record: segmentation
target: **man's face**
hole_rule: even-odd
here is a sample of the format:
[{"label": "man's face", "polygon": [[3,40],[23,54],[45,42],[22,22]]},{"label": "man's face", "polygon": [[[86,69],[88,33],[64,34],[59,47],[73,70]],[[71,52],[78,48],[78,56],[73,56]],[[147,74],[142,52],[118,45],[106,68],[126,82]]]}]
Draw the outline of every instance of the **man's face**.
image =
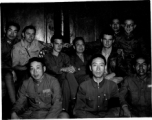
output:
[{"label": "man's face", "polygon": [[103,41],[102,39],[103,45],[104,48],[108,48],[112,47],[113,41],[114,43],[113,36],[111,35],[104,34],[103,37]]},{"label": "man's face", "polygon": [[31,75],[34,79],[38,81],[41,80],[42,77],[46,69],[45,68],[40,62],[35,61],[31,63],[30,67],[30,71]]},{"label": "man's face", "polygon": [[59,53],[60,52],[61,52],[63,45],[62,39],[55,39],[53,45],[53,49],[54,51]]},{"label": "man's face", "polygon": [[82,40],[78,40],[76,43],[75,48],[77,53],[83,53],[85,49],[85,46]]},{"label": "man's face", "polygon": [[144,76],[146,74],[148,70],[148,66],[146,62],[145,63],[145,59],[141,58],[138,58],[136,61],[135,69],[137,74],[140,76]]},{"label": "man's face", "polygon": [[95,78],[99,78],[103,77],[105,69],[105,63],[103,59],[99,57],[98,57],[94,59],[93,59],[92,63],[90,67],[91,72],[92,70],[93,75]]},{"label": "man's face", "polygon": [[124,29],[127,34],[131,34],[134,30],[136,26],[134,23],[134,21],[130,19],[129,19],[125,21],[124,24]]},{"label": "man's face", "polygon": [[119,32],[120,28],[120,23],[119,19],[113,19],[111,26],[113,31],[115,32]]},{"label": "man's face", "polygon": [[10,25],[6,32],[6,35],[9,40],[14,40],[17,36],[18,32],[17,27],[12,25],[11,27]]},{"label": "man's face", "polygon": [[35,37],[35,31],[32,29],[27,29],[24,34],[24,38],[28,43],[32,43]]}]

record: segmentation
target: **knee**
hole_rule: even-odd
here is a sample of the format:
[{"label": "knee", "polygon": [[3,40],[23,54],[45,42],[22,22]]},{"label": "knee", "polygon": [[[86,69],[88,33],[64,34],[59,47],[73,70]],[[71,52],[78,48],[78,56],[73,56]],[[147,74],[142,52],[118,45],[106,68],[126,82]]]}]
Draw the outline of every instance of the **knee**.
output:
[{"label": "knee", "polygon": [[68,113],[64,112],[61,112],[58,117],[59,118],[63,118],[64,119],[69,118],[69,117]]}]

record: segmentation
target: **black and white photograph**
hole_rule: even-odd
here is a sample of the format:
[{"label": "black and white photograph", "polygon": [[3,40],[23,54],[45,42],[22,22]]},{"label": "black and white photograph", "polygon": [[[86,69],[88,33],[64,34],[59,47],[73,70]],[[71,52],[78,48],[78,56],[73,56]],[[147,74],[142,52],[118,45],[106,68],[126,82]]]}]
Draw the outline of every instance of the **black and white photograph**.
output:
[{"label": "black and white photograph", "polygon": [[151,0],[129,0],[123,1],[109,0],[85,1],[70,0],[60,1],[51,1],[6,2],[4,1],[0,3],[1,21],[1,69],[1,120],[16,119],[59,119],[104,118],[152,118],[152,100],[151,57],[152,53],[151,44]]}]

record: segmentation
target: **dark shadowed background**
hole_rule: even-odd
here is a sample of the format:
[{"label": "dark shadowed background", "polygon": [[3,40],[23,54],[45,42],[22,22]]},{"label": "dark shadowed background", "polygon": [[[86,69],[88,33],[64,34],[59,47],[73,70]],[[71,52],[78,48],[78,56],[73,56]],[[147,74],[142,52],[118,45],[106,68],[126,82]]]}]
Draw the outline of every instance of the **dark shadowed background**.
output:
[{"label": "dark shadowed background", "polygon": [[109,23],[110,19],[114,17],[114,16],[118,16],[123,20],[126,16],[130,16],[135,18],[137,25],[137,29],[140,35],[144,36],[144,40],[145,42],[148,46],[150,49],[150,44],[151,40],[150,39],[151,32],[150,25],[151,27],[150,20],[150,1],[104,1],[100,2],[74,2],[52,3],[54,2],[46,3],[2,3],[1,6],[1,11],[2,19],[1,17],[2,23],[1,21],[2,31],[2,37],[3,35],[5,23],[9,21],[14,21],[20,24],[21,28],[19,35],[19,38],[21,34],[21,30],[26,26],[31,24],[36,26],[37,31],[36,38],[41,41],[48,42],[49,44],[51,38],[53,34],[60,34],[64,35],[65,38],[65,42],[72,42],[72,40],[76,37],[80,36],[84,37],[85,41],[88,42],[94,41],[98,39],[100,34]]}]

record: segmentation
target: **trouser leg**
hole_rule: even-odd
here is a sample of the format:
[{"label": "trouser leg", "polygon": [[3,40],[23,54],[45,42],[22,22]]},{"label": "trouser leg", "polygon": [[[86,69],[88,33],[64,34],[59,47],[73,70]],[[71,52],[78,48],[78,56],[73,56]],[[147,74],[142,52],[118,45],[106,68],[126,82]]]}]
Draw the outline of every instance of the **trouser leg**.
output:
[{"label": "trouser leg", "polygon": [[18,92],[18,90],[19,88],[22,84],[24,80],[28,79],[30,75],[28,71],[26,70],[22,71],[16,70],[15,71],[17,77],[17,81],[15,83],[15,87]]},{"label": "trouser leg", "polygon": [[70,91],[69,84],[67,80],[64,80],[62,86],[63,102],[62,103],[63,110],[64,108],[67,112],[69,110],[70,96]]},{"label": "trouser leg", "polygon": [[69,73],[68,72],[66,77],[69,84],[70,89],[71,93],[71,95],[72,99],[76,97],[77,90],[78,88],[78,84],[76,79],[74,75],[75,74]]},{"label": "trouser leg", "polygon": [[5,75],[5,81],[8,92],[9,97],[13,105],[16,101],[16,94],[14,84],[13,78],[13,74],[11,72],[7,72]]}]

